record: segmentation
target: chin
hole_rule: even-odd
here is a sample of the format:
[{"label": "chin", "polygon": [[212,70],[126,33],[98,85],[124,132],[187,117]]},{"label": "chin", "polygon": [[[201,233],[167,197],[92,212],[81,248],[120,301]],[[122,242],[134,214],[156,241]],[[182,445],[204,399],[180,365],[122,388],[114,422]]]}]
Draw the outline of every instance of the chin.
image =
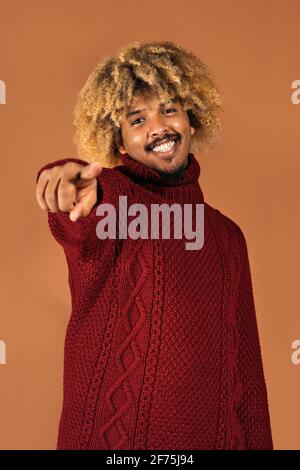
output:
[{"label": "chin", "polygon": [[177,173],[182,173],[186,167],[187,161],[185,158],[182,162],[182,160],[177,160],[176,157],[174,158],[167,159],[159,165],[158,171],[163,174],[169,175],[173,175]]}]

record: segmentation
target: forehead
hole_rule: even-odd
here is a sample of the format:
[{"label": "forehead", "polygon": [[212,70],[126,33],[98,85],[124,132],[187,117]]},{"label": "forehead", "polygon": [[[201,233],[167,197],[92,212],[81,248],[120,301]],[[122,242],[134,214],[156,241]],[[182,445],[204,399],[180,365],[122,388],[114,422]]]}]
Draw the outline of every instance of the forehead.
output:
[{"label": "forehead", "polygon": [[131,106],[133,106],[137,103],[143,101],[159,101],[159,96],[154,91],[148,90],[145,90],[141,91],[137,91],[132,98],[131,102]]}]

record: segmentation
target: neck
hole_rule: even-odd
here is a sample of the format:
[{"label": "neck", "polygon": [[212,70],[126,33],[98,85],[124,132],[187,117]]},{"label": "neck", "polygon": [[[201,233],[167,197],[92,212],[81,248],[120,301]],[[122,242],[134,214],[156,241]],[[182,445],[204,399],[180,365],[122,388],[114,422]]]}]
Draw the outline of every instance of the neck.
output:
[{"label": "neck", "polygon": [[174,174],[170,174],[162,173],[134,159],[127,154],[122,154],[121,159],[123,164],[118,167],[119,171],[126,175],[138,185],[153,193],[157,196],[169,201],[185,203],[194,202],[204,202],[203,194],[198,181],[200,173],[200,166],[193,153],[189,153],[187,161],[184,167]]}]

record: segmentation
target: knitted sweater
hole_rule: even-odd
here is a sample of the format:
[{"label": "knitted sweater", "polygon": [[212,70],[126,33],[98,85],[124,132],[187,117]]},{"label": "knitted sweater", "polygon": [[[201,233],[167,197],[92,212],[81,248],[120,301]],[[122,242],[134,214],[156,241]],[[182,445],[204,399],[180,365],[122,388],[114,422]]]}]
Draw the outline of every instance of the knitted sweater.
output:
[{"label": "knitted sweater", "polygon": [[[72,222],[66,212],[47,213],[51,232],[64,251],[68,267],[72,309],[66,333],[64,350],[63,405],[59,425],[57,449],[149,449],[153,450],[242,449],[273,449],[268,402],[253,295],[247,247],[243,232],[236,223],[206,202],[199,184],[200,166],[194,155],[189,153],[187,167],[181,175],[165,176],[126,155],[122,155],[122,164],[113,168],[104,168],[98,177],[98,200],[88,216]],[[100,203],[119,204],[119,195],[126,195],[128,204],[141,203],[148,207],[154,203],[204,204],[204,245],[198,250],[185,250],[186,239],[145,239],[99,239],[95,230],[99,219],[95,212]],[[71,161],[88,165],[82,159],[68,158],[53,162],[41,168],[37,176],[45,169]]]}]

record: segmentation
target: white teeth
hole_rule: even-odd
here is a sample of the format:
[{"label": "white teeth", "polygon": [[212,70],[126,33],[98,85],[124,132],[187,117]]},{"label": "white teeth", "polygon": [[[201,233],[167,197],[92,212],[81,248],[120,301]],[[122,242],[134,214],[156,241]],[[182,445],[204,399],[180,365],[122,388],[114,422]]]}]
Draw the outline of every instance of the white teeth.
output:
[{"label": "white teeth", "polygon": [[173,146],[175,145],[175,141],[172,141],[155,147],[153,149],[154,152],[166,152],[170,151]]}]

